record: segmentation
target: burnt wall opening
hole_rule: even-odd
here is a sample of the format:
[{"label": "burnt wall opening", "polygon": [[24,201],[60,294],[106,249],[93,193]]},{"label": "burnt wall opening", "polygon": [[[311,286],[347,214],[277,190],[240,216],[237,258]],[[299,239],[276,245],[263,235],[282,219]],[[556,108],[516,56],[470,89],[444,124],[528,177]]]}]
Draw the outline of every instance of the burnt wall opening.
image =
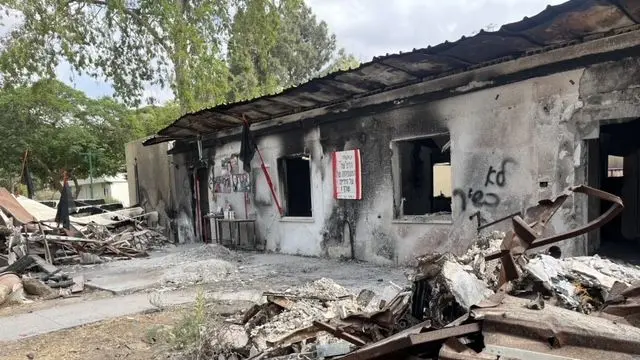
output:
[{"label": "burnt wall opening", "polygon": [[311,186],[310,157],[307,155],[296,155],[282,158],[278,160],[278,171],[282,182],[281,186],[283,193],[285,215],[293,217],[312,217]]},{"label": "burnt wall opening", "polygon": [[432,214],[436,213],[451,212],[451,175],[449,143],[449,135],[399,141],[395,141],[396,155],[396,160],[399,170],[399,190],[400,201],[397,217]]},{"label": "burnt wall opening", "polygon": [[[636,135],[640,133],[640,120],[634,120],[629,122],[603,125],[600,131],[600,161],[599,165],[601,184],[603,190],[621,197],[625,207],[621,215],[617,217],[600,229],[601,246],[600,253],[636,263],[640,263],[640,202],[640,138]],[[610,207],[610,203],[600,202],[600,213],[604,212]]]}]

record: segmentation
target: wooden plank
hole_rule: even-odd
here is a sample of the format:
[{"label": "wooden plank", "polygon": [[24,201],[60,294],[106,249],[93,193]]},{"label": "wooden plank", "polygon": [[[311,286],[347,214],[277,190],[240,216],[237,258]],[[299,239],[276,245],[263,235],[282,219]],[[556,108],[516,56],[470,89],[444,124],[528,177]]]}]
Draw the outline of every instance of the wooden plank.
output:
[{"label": "wooden plank", "polygon": [[268,301],[277,305],[283,308],[283,309],[290,310],[295,304],[295,302],[285,297],[275,296],[267,296],[267,301]]},{"label": "wooden plank", "polygon": [[47,262],[39,256],[37,255],[29,255],[28,257],[32,258],[39,268],[43,270],[46,274],[52,275],[57,273],[61,270],[60,269],[53,265]]},{"label": "wooden plank", "polygon": [[471,324],[462,325],[454,327],[445,328],[438,330],[431,331],[419,334],[411,335],[409,336],[410,340],[413,345],[417,345],[429,343],[437,341],[441,341],[453,337],[457,337],[462,336],[481,331],[481,327],[480,323],[469,323]]},{"label": "wooden plank", "polygon": [[325,331],[339,338],[358,346],[362,346],[367,345],[365,341],[357,337],[347,333],[337,328],[325,323],[318,321],[313,321],[313,325],[320,329]]},{"label": "wooden plank", "polygon": [[82,238],[66,236],[54,235],[47,235],[47,238],[51,240],[66,242],[79,242],[86,243],[103,244],[104,242],[105,241],[90,239]]},{"label": "wooden plank", "polygon": [[44,240],[45,258],[45,260],[51,264],[53,264],[53,260],[50,249],[48,241],[45,234]]},{"label": "wooden plank", "polygon": [[85,279],[83,275],[81,275],[73,278],[74,285],[71,288],[71,293],[78,293],[83,291],[84,287]]},{"label": "wooden plank", "polygon": [[[27,268],[33,264],[35,260],[30,256],[26,256],[16,260],[16,261],[10,264],[5,270],[7,272],[14,272],[20,274],[22,274]],[[12,255],[11,253],[10,256]]]}]

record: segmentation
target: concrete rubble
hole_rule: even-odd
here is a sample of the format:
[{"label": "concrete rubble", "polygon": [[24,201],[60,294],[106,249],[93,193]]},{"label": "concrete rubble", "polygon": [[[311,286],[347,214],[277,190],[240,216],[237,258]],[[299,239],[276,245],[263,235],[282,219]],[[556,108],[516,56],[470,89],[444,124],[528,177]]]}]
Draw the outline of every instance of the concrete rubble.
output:
[{"label": "concrete rubble", "polygon": [[383,338],[392,333],[392,322],[401,322],[401,318],[408,312],[410,291],[402,291],[388,302],[369,290],[364,290],[359,294],[355,294],[327,278],[322,278],[299,287],[280,292],[264,292],[264,303],[257,304],[246,312],[241,318],[230,320],[223,328],[219,329],[212,336],[213,348],[218,350],[213,358],[237,358],[241,359],[284,358],[293,354],[316,358],[322,358],[346,354],[360,345]]},{"label": "concrete rubble", "polygon": [[[527,211],[527,218],[516,214],[512,219],[514,230],[507,233],[495,232],[480,237],[464,255],[442,254],[426,254],[417,258],[413,271],[407,274],[410,287],[394,286],[396,295],[390,298],[366,289],[357,294],[350,293],[329,279],[321,279],[299,288],[277,293],[264,293],[264,303],[257,304],[227,327],[234,333],[234,343],[217,341],[217,359],[334,359],[355,360],[378,359],[525,359],[540,358],[589,359],[600,358],[631,359],[640,354],[640,267],[616,263],[598,256],[562,258],[559,248],[553,246],[543,250],[545,246],[583,234],[611,220],[623,209],[620,199],[601,191],[582,186],[570,189],[557,198],[543,202]],[[568,233],[541,237],[549,220],[571,192],[582,192],[615,203],[606,215]]]}]

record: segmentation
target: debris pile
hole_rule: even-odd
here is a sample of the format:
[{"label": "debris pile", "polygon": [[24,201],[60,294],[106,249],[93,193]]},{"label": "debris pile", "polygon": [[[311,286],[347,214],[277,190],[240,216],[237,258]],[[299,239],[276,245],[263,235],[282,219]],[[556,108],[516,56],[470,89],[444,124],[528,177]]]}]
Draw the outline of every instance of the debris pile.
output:
[{"label": "debris pile", "polygon": [[143,219],[155,219],[154,214],[144,214],[141,208],[132,208],[83,217],[70,217],[70,229],[61,228],[55,221],[56,210],[38,202],[21,196],[15,197],[0,187],[0,267],[10,265],[19,259],[28,255],[33,255],[53,265],[78,263],[83,264],[100,263],[109,260],[125,259],[146,256],[149,249],[165,245],[168,241],[159,228],[151,229]]},{"label": "debris pile", "polygon": [[[623,207],[620,199],[604,192],[583,186],[570,189],[557,198],[545,201],[527,211],[524,218],[517,214],[512,218],[513,230],[506,234],[495,232],[478,240],[463,257],[450,254],[429,254],[418,257],[416,267],[409,277],[412,286],[397,291],[397,295],[388,301],[380,301],[380,295],[365,289],[357,297],[326,278],[297,289],[279,293],[265,293],[266,303],[252,307],[241,319],[224,329],[234,341],[216,341],[224,351],[214,354],[217,359],[330,359],[358,360],[377,359],[525,359],[542,358],[585,359],[604,358],[631,359],[640,353],[640,268],[612,262],[597,256],[560,259],[559,249],[552,247],[537,254],[526,252],[584,234],[603,225],[617,215]],[[548,236],[545,226],[571,193],[582,193],[612,202],[613,206],[598,219],[564,234]]]},{"label": "debris pile", "polygon": [[609,260],[601,258],[597,255],[590,257],[580,257],[559,259],[543,254],[538,254],[524,264],[522,276],[513,282],[513,289],[511,293],[521,297],[542,295],[557,306],[589,314],[602,308],[608,296],[616,285],[627,287],[640,281],[640,267],[629,265],[616,264]]},{"label": "debris pile", "polygon": [[[322,278],[298,288],[280,292],[267,292],[263,294],[266,301],[262,304],[253,306],[241,318],[231,321],[214,336],[219,352],[214,355],[218,358],[249,358],[262,359],[304,355],[310,358],[323,358],[335,355],[345,354],[365,344],[383,339],[398,331],[398,327],[410,325],[406,318],[409,309],[411,292],[406,289],[388,301],[381,299],[369,290],[364,290],[357,296],[330,279]],[[235,334],[232,336],[220,336],[220,334]],[[228,337],[234,341],[227,341]]]},{"label": "debris pile", "polygon": [[30,299],[38,299],[47,300],[59,297],[71,297],[84,291],[84,276],[77,276],[72,278],[68,275],[62,272],[55,266],[48,263],[36,255],[26,255],[11,264],[0,273],[0,306],[18,303],[27,303],[31,301]]},{"label": "debris pile", "polygon": [[[10,292],[4,288],[5,299],[13,294],[24,293],[38,297],[70,296],[83,290],[84,284],[82,277],[72,278],[61,272],[56,265],[75,264],[95,264],[111,260],[126,259],[147,256],[150,249],[162,246],[169,240],[158,231],[146,225],[156,218],[155,214],[143,214],[142,208],[129,208],[81,217],[70,217],[69,229],[61,228],[55,220],[56,210],[38,202],[21,196],[15,197],[4,188],[0,188],[0,275],[8,279],[19,278],[20,286],[13,284]],[[15,295],[15,299],[25,299],[20,295]]]},{"label": "debris pile", "polygon": [[499,273],[499,262],[485,262],[485,256],[498,250],[505,236],[503,232],[493,232],[489,236],[480,238],[463,256],[457,257],[450,254],[429,254],[418,257],[417,264],[412,273],[408,274],[408,278],[413,284],[412,311],[413,316],[419,319],[428,318],[435,326],[444,326],[470,310],[471,306],[490,296],[497,285]]}]

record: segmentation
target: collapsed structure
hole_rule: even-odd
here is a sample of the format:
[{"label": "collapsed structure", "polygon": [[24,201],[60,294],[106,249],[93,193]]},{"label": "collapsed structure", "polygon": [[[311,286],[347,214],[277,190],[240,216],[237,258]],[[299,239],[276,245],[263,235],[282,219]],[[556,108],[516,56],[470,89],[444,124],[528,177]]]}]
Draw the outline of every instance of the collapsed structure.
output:
[{"label": "collapsed structure", "polygon": [[[640,354],[640,267],[615,263],[597,256],[560,259],[558,252],[552,249],[549,255],[525,252],[584,234],[600,227],[615,218],[623,208],[620,198],[592,188],[582,186],[573,188],[552,200],[542,201],[538,206],[528,209],[526,217],[515,216],[512,221],[513,230],[506,234],[497,232],[476,242],[463,256],[433,253],[419,257],[411,278],[412,288],[396,289],[397,295],[386,299],[366,289],[355,295],[327,279],[320,279],[301,288],[279,293],[265,293],[266,303],[255,306],[231,324],[216,330],[209,355],[222,359],[333,359],[356,360],[383,359],[594,359],[598,358],[633,359]],[[601,217],[583,226],[561,234],[548,233],[550,220],[571,194],[580,192],[611,202],[611,206]]]},{"label": "collapsed structure", "polygon": [[[127,151],[128,176],[134,201],[158,212],[177,241],[231,240],[237,245],[293,254],[352,258],[380,263],[410,263],[415,255],[432,252],[462,254],[479,232],[505,231],[509,222],[494,222],[520,214],[543,198],[553,198],[572,185],[585,184],[622,196],[627,206],[619,220],[598,231],[561,246],[565,255],[586,255],[601,247],[612,249],[637,245],[638,165],[639,142],[636,136],[640,114],[640,36],[638,25],[640,10],[636,0],[572,0],[491,32],[484,32],[452,42],[399,54],[377,57],[356,69],[334,73],[277,94],[233,104],[227,104],[184,115],[143,145],[131,143]],[[558,233],[587,223],[602,214],[599,203],[578,195],[566,201],[551,225]],[[247,173],[240,158],[242,121],[247,120],[264,163],[255,155]],[[222,219],[222,209],[234,211],[235,219]],[[265,170],[274,182],[271,190]]]},{"label": "collapsed structure", "polygon": [[168,240],[155,225],[157,213],[144,213],[142,208],[136,207],[110,211],[94,207],[94,210],[99,210],[97,214],[85,216],[70,216],[70,229],[61,228],[56,222],[56,209],[22,196],[14,196],[5,189],[0,187],[0,305],[6,302],[22,302],[25,294],[43,298],[48,298],[78,293],[84,289],[84,277],[71,278],[54,265],[75,264],[94,264],[112,260],[125,259],[147,256],[149,250],[167,244]]}]

